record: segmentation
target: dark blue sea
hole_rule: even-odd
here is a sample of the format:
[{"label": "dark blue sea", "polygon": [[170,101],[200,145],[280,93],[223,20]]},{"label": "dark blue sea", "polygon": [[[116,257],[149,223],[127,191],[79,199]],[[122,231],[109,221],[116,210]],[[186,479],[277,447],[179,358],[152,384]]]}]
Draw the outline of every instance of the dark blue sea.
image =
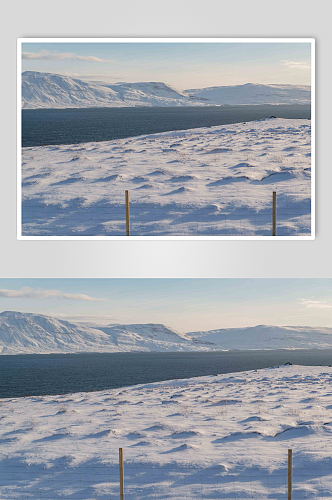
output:
[{"label": "dark blue sea", "polygon": [[65,394],[75,392],[87,392],[174,379],[178,379],[259,369],[282,365],[288,362],[295,364],[316,366],[321,365],[327,366],[332,364],[332,350],[298,350],[294,351],[286,350],[269,351],[248,351],[169,353],[103,353],[69,354],[0,356],[0,398],[5,398],[25,396]]},{"label": "dark blue sea", "polygon": [[22,147],[29,147],[47,145],[72,144],[85,142],[104,141],[163,132],[244,122],[267,118],[274,116],[278,118],[300,118],[311,119],[310,105],[242,105],[240,106],[182,107],[171,107],[103,108],[69,109],[48,109],[22,110]]}]

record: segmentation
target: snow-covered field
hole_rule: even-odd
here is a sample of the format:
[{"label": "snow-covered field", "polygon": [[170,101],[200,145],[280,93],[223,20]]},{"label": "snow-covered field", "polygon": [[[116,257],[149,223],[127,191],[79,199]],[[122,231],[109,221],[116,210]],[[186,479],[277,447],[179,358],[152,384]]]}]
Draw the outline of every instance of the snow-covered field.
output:
[{"label": "snow-covered field", "polygon": [[129,190],[131,231],[132,236],[272,236],[272,192],[277,191],[277,236],[309,236],[311,231],[311,121],[303,119],[272,119],[163,133],[118,140],[70,145],[28,147],[22,149],[22,236],[125,236],[125,190]]},{"label": "snow-covered field", "polygon": [[30,397],[0,400],[0,497],[5,500],[36,499],[79,499],[90,500],[119,498],[118,467],[118,448],[122,446],[124,453],[125,500],[162,499],[241,499],[274,500],[287,498],[287,449],[293,449],[293,499],[324,499],[332,497],[332,461],[331,457],[332,437],[332,367],[284,366],[269,369],[162,382],[91,393],[77,393],[60,396]]}]

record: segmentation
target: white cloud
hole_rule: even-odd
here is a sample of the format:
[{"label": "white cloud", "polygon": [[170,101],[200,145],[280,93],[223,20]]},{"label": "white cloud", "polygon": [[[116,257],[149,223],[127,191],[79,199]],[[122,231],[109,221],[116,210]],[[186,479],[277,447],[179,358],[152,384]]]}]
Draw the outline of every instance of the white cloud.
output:
[{"label": "white cloud", "polygon": [[304,306],[309,308],[326,309],[332,308],[332,304],[330,304],[326,301],[325,300],[307,299],[299,299],[301,304]]},{"label": "white cloud", "polygon": [[289,60],[283,60],[282,63],[289,68],[294,69],[311,69],[311,65],[308,63],[303,62],[299,61]]},{"label": "white cloud", "polygon": [[112,60],[102,59],[98,57],[92,56],[83,56],[77,55],[73,53],[66,53],[52,52],[45,50],[41,50],[40,52],[36,53],[22,52],[22,59],[35,60],[63,60],[80,61],[97,62],[101,63],[110,62],[115,62]]},{"label": "white cloud", "polygon": [[83,294],[75,294],[65,293],[58,290],[51,290],[35,289],[28,287],[23,287],[16,290],[0,289],[0,298],[18,298],[41,299],[50,299],[50,298],[70,300],[87,301],[101,301],[106,300],[101,298],[96,298]]}]

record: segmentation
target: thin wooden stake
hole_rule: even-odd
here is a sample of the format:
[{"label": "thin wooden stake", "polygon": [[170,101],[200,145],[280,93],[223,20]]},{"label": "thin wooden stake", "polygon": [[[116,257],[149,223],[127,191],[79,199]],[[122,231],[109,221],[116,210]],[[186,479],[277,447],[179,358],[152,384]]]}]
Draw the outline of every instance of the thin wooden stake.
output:
[{"label": "thin wooden stake", "polygon": [[288,500],[292,500],[292,449],[288,449]]},{"label": "thin wooden stake", "polygon": [[123,449],[121,448],[119,448],[119,464],[120,482],[120,500],[124,500],[124,475],[123,456]]},{"label": "thin wooden stake", "polygon": [[277,192],[273,191],[273,200],[272,217],[272,235],[275,236],[276,236],[276,193]]},{"label": "thin wooden stake", "polygon": [[130,236],[130,224],[129,207],[129,192],[127,189],[125,192],[126,216],[126,236]]}]

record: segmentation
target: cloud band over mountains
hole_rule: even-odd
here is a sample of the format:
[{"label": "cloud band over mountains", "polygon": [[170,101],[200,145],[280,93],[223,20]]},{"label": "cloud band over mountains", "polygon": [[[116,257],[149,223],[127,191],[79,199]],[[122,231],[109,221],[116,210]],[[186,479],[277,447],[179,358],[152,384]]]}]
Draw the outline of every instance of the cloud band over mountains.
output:
[{"label": "cloud band over mountains", "polygon": [[62,299],[66,300],[89,301],[103,301],[106,299],[92,297],[84,294],[79,294],[65,293],[58,290],[51,290],[35,289],[28,287],[23,287],[16,290],[0,289],[0,298],[17,298],[40,299]]},{"label": "cloud band over mountains", "polygon": [[58,61],[60,60],[83,61],[103,63],[114,62],[113,60],[102,59],[98,57],[94,56],[83,56],[77,55],[73,53],[67,53],[51,52],[47,50],[42,50],[36,53],[22,52],[22,59],[35,60],[54,60]]}]

